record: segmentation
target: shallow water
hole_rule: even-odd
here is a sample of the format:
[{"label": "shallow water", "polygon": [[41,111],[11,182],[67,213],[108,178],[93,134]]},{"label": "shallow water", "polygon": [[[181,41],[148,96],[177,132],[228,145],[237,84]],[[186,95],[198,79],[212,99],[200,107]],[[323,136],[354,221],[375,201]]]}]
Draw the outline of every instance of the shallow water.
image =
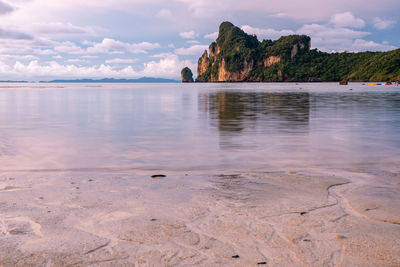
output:
[{"label": "shallow water", "polygon": [[3,84],[0,88],[0,171],[37,170],[78,170],[93,171],[118,169],[127,170],[170,170],[259,169],[295,166],[335,167],[350,164],[379,164],[385,162],[397,162],[400,158],[400,88],[393,86],[369,86],[355,83],[345,87],[330,83],[298,84],[253,84],[240,83],[234,84]]}]

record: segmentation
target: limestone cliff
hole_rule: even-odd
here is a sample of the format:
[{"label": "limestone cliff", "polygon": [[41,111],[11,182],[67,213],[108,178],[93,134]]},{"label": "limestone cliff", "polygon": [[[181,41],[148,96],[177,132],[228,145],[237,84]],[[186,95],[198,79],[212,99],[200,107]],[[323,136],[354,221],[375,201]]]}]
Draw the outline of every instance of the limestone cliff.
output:
[{"label": "limestone cliff", "polygon": [[[225,82],[246,81],[253,81],[261,79],[254,79],[252,72],[261,67],[267,68],[280,63],[283,57],[293,58],[298,54],[300,50],[309,49],[310,38],[306,36],[291,36],[282,38],[275,43],[278,45],[283,44],[288,47],[290,51],[283,50],[279,52],[274,45],[267,46],[268,41],[260,43],[255,36],[249,35],[229,22],[225,22],[220,25],[218,39],[209,46],[209,52],[205,51],[198,62],[198,74],[197,81]],[[282,72],[276,71],[276,80],[282,80]]]},{"label": "limestone cliff", "polygon": [[[400,49],[387,52],[337,53],[325,53],[311,48],[311,38],[305,35],[296,35],[284,36],[275,41],[269,40],[259,41],[256,36],[247,34],[242,30],[229,22],[224,22],[220,25],[218,37],[201,56],[198,61],[197,82],[204,82],[273,81],[339,81],[345,78],[352,80],[377,80],[390,79],[395,80],[400,79],[400,65],[395,62],[400,62]],[[382,72],[377,72],[380,68]]]}]

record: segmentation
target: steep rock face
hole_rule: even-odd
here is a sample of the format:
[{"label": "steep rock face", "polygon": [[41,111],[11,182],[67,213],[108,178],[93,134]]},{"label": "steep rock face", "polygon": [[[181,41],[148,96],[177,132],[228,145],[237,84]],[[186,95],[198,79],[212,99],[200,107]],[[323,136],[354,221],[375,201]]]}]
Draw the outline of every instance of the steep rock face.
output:
[{"label": "steep rock face", "polygon": [[278,56],[271,56],[267,58],[264,62],[264,67],[269,67],[280,62],[281,58]]},{"label": "steep rock face", "polygon": [[[270,41],[260,43],[255,36],[249,35],[229,22],[225,22],[220,25],[218,39],[209,46],[208,54],[206,50],[198,62],[198,74],[197,81],[204,82],[224,82],[247,81],[262,81],[263,77],[254,77],[253,73],[258,71],[262,68],[266,68],[277,65],[281,62],[282,58],[294,58],[300,50],[309,50],[309,37],[305,36],[290,36],[274,42]],[[283,71],[274,68],[275,73],[274,80],[280,80],[284,79]]]},{"label": "steep rock face", "polygon": [[198,63],[198,71],[197,69],[198,76],[200,76],[204,74],[207,70],[209,63],[209,59],[207,51],[205,50],[202,56],[202,57],[199,58]]}]

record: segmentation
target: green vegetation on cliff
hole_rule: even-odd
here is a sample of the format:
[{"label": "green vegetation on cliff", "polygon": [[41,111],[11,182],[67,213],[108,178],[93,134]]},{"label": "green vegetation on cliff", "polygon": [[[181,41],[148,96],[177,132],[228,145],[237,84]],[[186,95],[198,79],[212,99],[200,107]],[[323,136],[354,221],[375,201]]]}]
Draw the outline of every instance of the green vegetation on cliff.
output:
[{"label": "green vegetation on cliff", "polygon": [[310,48],[311,38],[305,35],[292,35],[282,37],[275,41],[269,40],[258,41],[256,36],[247,34],[242,30],[229,22],[223,22],[220,26],[218,39],[209,46],[209,56],[206,52],[199,60],[199,67],[197,81],[203,82],[212,81],[339,81],[346,79],[353,81],[375,81],[400,80],[400,49],[387,52],[337,53],[326,53]]}]

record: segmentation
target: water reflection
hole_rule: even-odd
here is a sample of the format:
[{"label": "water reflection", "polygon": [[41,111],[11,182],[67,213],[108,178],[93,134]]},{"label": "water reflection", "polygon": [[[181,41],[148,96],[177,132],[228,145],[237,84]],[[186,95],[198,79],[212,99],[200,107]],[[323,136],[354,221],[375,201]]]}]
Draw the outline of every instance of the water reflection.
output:
[{"label": "water reflection", "polygon": [[290,131],[294,129],[302,128],[306,130],[309,123],[310,115],[310,97],[309,93],[274,93],[252,92],[214,92],[206,94],[199,94],[199,107],[202,112],[209,113],[210,123],[222,132],[238,132],[252,128],[258,128],[262,130],[269,130],[274,129],[284,131]]}]

